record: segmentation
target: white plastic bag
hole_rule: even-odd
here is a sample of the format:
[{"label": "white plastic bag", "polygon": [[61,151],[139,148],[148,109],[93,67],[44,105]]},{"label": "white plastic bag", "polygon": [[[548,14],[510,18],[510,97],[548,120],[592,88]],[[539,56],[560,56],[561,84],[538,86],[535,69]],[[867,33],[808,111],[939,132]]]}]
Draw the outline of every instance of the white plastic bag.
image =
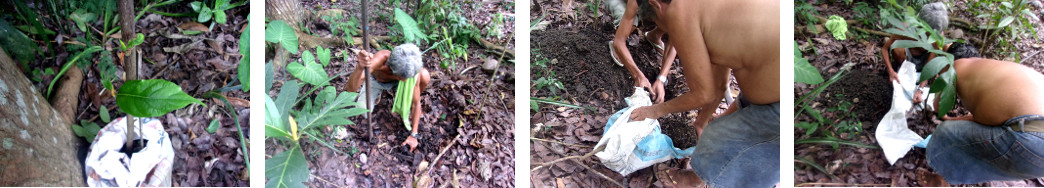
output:
[{"label": "white plastic bag", "polygon": [[89,187],[135,187],[139,186],[166,187],[171,187],[171,175],[174,153],[170,140],[160,120],[149,118],[140,118],[142,130],[138,130],[137,135],[147,140],[145,148],[129,157],[124,153],[119,151],[124,145],[126,130],[126,117],[121,117],[109,123],[105,128],[101,129],[93,142],[85,162],[85,170],[88,176],[87,181]]},{"label": "white plastic bag", "polygon": [[666,135],[662,134],[657,119],[647,119],[640,121],[629,121],[631,112],[639,107],[652,105],[648,93],[640,88],[636,88],[635,94],[625,99],[629,107],[619,111],[611,117],[596,148],[606,144],[606,149],[595,154],[605,166],[625,176],[636,171],[660,162],[666,161],[673,158],[681,158],[691,155],[693,147],[683,150],[674,147],[671,139]]},{"label": "white plastic bag", "polygon": [[[904,61],[899,70],[898,75],[901,84],[893,81],[893,95],[892,104],[890,109],[883,118],[875,131],[875,136],[885,155],[890,164],[893,164],[902,157],[918,143],[924,140],[919,135],[908,128],[908,124],[906,118],[906,113],[912,106],[912,97],[917,84],[917,79],[919,75],[914,69],[914,65],[908,61]],[[922,88],[922,93],[927,93],[926,88]],[[923,97],[922,100],[927,100]]]}]

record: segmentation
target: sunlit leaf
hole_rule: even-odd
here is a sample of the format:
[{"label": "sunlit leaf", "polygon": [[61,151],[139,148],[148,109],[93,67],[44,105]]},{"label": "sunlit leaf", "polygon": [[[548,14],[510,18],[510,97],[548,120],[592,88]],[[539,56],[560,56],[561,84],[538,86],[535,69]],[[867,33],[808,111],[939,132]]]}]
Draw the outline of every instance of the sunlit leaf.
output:
[{"label": "sunlit leaf", "polygon": [[291,149],[277,154],[269,159],[265,160],[265,177],[268,181],[265,186],[267,188],[301,188],[305,187],[304,183],[309,179],[308,165],[305,160],[304,154],[299,145],[295,143]]},{"label": "sunlit leaf", "polygon": [[266,41],[274,43],[278,43],[282,45],[284,49],[289,51],[294,54],[298,54],[298,40],[297,36],[293,30],[285,21],[281,20],[276,20],[269,23],[266,29],[265,34]]},{"label": "sunlit leaf", "polygon": [[179,86],[169,81],[160,79],[152,79],[150,80],[134,80],[128,81],[120,88],[116,98],[117,104],[123,112],[138,117],[156,117],[186,106],[193,103],[204,105],[201,101],[184,93]]}]

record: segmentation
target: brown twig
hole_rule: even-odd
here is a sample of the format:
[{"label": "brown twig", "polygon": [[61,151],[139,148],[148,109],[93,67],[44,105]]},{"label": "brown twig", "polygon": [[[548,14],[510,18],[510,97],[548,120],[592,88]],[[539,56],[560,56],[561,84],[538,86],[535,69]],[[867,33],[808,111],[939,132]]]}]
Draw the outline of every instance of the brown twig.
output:
[{"label": "brown twig", "polygon": [[565,143],[560,141],[543,139],[539,138],[531,137],[530,140],[537,141],[547,142],[560,144],[569,146],[578,147],[591,148],[592,146],[581,145]]},{"label": "brown twig", "polygon": [[571,159],[586,159],[590,157],[596,153],[604,150],[606,146],[607,145],[602,145],[588,153],[581,156],[569,156],[565,157],[549,162],[544,163],[540,163],[532,165],[530,166],[536,166],[531,169],[531,172],[535,171],[543,167],[552,165],[559,162],[564,161]]},{"label": "brown twig", "polygon": [[344,188],[341,186],[337,186],[339,185],[334,184],[331,182],[319,176],[312,174],[309,175],[325,183],[335,187],[339,187]]},{"label": "brown twig", "polygon": [[434,170],[434,166],[438,163],[441,158],[450,147],[454,145],[457,141],[456,141],[461,135],[462,134],[458,134],[458,135],[454,137],[448,145],[444,147],[433,161],[434,162],[430,163],[429,168],[426,173],[430,173],[433,168]]},{"label": "brown twig", "polygon": [[575,159],[572,159],[572,161],[578,164],[582,167],[583,167],[589,171],[594,173],[607,180],[608,180],[613,183],[620,187],[625,187],[623,184],[613,179],[602,173],[595,170],[587,165],[582,163],[579,161]]}]

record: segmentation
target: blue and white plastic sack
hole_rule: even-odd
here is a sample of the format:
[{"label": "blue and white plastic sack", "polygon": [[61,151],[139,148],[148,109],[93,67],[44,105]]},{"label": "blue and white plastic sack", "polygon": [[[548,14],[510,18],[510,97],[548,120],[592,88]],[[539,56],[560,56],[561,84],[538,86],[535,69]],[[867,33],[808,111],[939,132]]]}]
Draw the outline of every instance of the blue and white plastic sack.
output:
[{"label": "blue and white plastic sack", "polygon": [[629,121],[630,113],[639,107],[652,105],[648,92],[636,87],[634,95],[625,99],[629,107],[621,110],[611,116],[606,126],[602,137],[595,148],[607,145],[604,150],[595,154],[605,166],[625,176],[636,171],[673,158],[683,158],[692,154],[694,148],[681,149],[674,147],[671,138],[661,132],[659,121],[652,119],[647,119],[640,121]]}]

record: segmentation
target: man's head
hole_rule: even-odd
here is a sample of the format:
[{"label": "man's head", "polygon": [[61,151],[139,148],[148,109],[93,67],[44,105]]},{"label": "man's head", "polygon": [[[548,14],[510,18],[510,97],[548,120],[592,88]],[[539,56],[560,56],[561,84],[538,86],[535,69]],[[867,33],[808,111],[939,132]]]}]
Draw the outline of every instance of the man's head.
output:
[{"label": "man's head", "polygon": [[978,51],[973,45],[959,42],[955,42],[951,44],[947,50],[947,53],[954,55],[954,59],[955,61],[959,59],[968,58],[977,58],[981,56]]},{"label": "man's head", "polygon": [[948,18],[948,11],[946,5],[941,2],[932,3],[923,5],[921,11],[920,9],[919,17],[923,20],[933,29],[940,32],[944,31],[948,26],[949,21]]},{"label": "man's head", "polygon": [[422,55],[417,46],[408,43],[406,44],[400,45],[394,48],[387,62],[387,65],[392,72],[394,74],[405,79],[412,78],[423,68],[422,61]]},{"label": "man's head", "polygon": [[[649,21],[658,23],[659,19],[659,13],[662,13],[662,7],[667,4],[671,2],[671,0],[637,0],[639,7],[638,12],[638,16],[644,20],[642,21]],[[654,2],[657,5],[653,5]]]}]

